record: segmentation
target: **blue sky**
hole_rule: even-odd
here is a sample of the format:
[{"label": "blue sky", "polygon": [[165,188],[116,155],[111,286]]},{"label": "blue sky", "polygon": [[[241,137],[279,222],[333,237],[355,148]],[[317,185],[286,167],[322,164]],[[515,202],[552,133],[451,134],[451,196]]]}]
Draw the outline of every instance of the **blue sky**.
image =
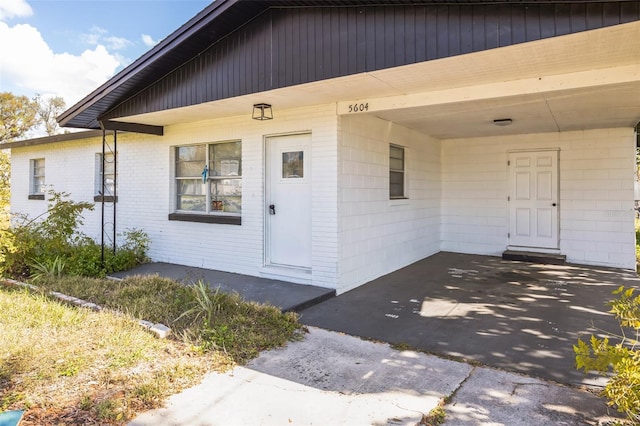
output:
[{"label": "blue sky", "polygon": [[19,95],[62,96],[69,107],[147,51],[156,43],[171,33],[209,4],[208,0],[0,0],[0,91],[9,91]]}]

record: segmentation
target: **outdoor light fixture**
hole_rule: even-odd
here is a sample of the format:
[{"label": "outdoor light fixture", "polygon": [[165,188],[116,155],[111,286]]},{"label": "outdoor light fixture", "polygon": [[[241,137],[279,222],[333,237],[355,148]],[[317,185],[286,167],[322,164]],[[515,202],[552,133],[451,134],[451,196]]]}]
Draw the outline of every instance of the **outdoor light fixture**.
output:
[{"label": "outdoor light fixture", "polygon": [[253,111],[252,118],[256,120],[269,120],[273,118],[272,108],[270,104],[263,103],[253,104]]},{"label": "outdoor light fixture", "polygon": [[506,119],[494,119],[493,122],[496,126],[506,126],[512,124],[512,119],[508,118],[504,118]]}]

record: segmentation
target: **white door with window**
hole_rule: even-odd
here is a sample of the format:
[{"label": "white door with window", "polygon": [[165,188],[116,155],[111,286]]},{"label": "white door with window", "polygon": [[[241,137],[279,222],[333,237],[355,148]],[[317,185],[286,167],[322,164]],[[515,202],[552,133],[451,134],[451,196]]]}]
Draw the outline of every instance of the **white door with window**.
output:
[{"label": "white door with window", "polygon": [[300,269],[311,269],[311,181],[310,134],[296,134],[292,135],[268,137],[266,141],[266,175],[265,214],[266,236],[265,259],[267,265]]},{"label": "white door with window", "polygon": [[516,152],[509,153],[509,182],[510,186],[509,205],[509,245],[524,248],[558,249],[558,221],[559,211],[558,188],[558,150],[546,150],[544,151]]}]

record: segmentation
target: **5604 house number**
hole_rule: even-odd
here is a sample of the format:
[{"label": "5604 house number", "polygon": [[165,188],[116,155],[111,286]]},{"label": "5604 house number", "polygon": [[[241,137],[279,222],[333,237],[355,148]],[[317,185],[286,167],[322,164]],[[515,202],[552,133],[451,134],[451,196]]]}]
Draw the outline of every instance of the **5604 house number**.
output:
[{"label": "5604 house number", "polygon": [[369,107],[368,103],[356,103],[354,104],[349,104],[348,107],[348,112],[350,113],[354,113],[368,111]]}]

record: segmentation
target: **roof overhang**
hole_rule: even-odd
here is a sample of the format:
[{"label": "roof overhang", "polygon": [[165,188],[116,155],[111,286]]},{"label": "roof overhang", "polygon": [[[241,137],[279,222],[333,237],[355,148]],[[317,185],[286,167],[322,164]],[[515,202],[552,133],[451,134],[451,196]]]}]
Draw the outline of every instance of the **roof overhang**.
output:
[{"label": "roof overhang", "polygon": [[[402,0],[274,0],[251,1],[244,0],[218,0],[213,2],[194,17],[145,54],[57,118],[62,126],[92,129],[100,128],[99,120],[121,103],[134,97],[141,91],[170,72],[204,51],[210,46],[272,7],[280,7],[375,6],[383,6],[407,4],[415,5],[424,4],[472,5],[477,4],[505,4],[504,0],[413,0],[409,2]],[[572,0],[515,0],[509,3],[533,4],[556,3],[576,3]],[[614,3],[618,0],[583,0],[579,3]],[[320,87],[327,83],[333,84],[334,80],[328,82],[319,82]]]},{"label": "roof overhang", "polygon": [[7,142],[0,145],[0,149],[9,149],[27,147],[54,143],[65,142],[101,137],[103,136],[103,130],[89,130],[87,131],[79,131],[43,137]]},{"label": "roof overhang", "polygon": [[[238,115],[250,115],[253,104],[263,102],[273,105],[275,120],[279,110],[337,102],[337,114],[349,115],[348,106],[355,102],[369,104],[366,113],[442,139],[509,134],[565,131],[597,128],[634,127],[640,120],[640,42],[640,21],[621,25],[432,61],[306,84],[181,108],[121,118],[120,121],[157,126],[164,126]],[[511,118],[513,124],[503,127],[494,126],[493,119]]]}]

